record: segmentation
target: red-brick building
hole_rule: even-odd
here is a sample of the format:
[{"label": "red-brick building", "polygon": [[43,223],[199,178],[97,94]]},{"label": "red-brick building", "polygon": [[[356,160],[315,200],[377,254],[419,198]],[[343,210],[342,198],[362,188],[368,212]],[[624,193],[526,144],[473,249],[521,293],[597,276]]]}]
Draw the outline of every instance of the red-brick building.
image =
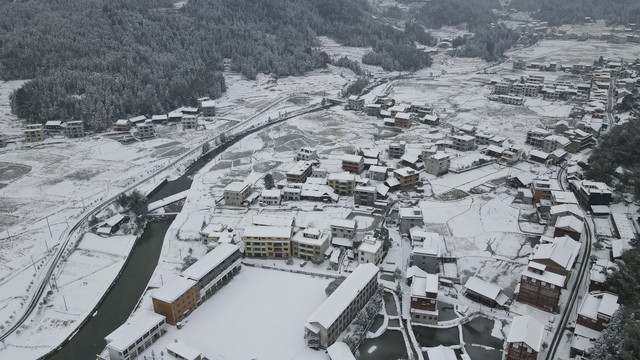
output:
[{"label": "red-brick building", "polygon": [[431,324],[436,324],[438,320],[437,298],[438,294],[438,284],[439,282],[438,275],[434,274],[424,274],[424,276],[413,276],[412,285],[410,312],[412,321]]},{"label": "red-brick building", "polygon": [[537,360],[542,343],[544,329],[543,324],[531,316],[528,315],[524,316],[519,316],[514,318],[507,339],[507,351],[506,360]]},{"label": "red-brick building", "polygon": [[364,157],[357,155],[353,155],[345,154],[342,159],[342,170],[348,172],[356,174],[360,174],[364,169]]},{"label": "red-brick building", "polygon": [[618,296],[607,292],[593,292],[588,294],[587,294],[578,312],[577,324],[581,325],[600,332],[607,328],[610,321],[613,315],[619,308],[618,300]]},{"label": "red-brick building", "polygon": [[517,300],[548,312],[552,312],[557,307],[560,297],[561,290],[565,284],[566,276],[547,270],[547,266],[536,262],[530,261],[527,269],[523,271],[516,297]]}]

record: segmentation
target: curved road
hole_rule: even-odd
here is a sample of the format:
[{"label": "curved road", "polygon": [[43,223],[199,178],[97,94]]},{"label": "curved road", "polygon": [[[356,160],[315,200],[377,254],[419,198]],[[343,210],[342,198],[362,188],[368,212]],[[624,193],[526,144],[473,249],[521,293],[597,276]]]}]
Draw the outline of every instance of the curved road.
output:
[{"label": "curved road", "polygon": [[261,125],[255,124],[251,125],[247,123],[264,112],[264,109],[244,121],[226,130],[232,132],[242,127],[242,130],[228,137],[228,141],[220,145],[220,136],[210,140],[205,141],[164,167],[159,169],[148,176],[136,182],[117,194],[105,200],[82,215],[71,228],[65,231],[61,236],[64,239],[56,251],[55,256],[48,261],[49,264],[47,269],[39,275],[37,288],[29,297],[27,305],[21,315],[0,337],[0,342],[5,339],[20,327],[37,307],[40,300],[46,289],[54,270],[62,258],[67,247],[71,241],[75,232],[92,216],[98,213],[115,201],[118,196],[131,191],[191,156],[201,150],[203,144],[206,143],[228,147],[239,141],[249,134],[280,122],[285,121],[298,116],[330,107],[331,105],[314,105],[302,109],[280,119],[274,119]]}]

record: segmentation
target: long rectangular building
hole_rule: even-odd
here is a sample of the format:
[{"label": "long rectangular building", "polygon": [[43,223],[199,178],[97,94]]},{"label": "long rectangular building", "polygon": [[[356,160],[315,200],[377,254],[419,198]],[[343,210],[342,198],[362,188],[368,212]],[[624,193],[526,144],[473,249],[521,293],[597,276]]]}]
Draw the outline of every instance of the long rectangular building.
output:
[{"label": "long rectangular building", "polygon": [[225,284],[236,274],[240,271],[242,255],[238,246],[226,243],[222,243],[212,250],[199,260],[184,271],[181,276],[196,281],[200,292],[200,298],[199,303],[205,300],[212,295],[221,287]]},{"label": "long rectangular building", "polygon": [[245,249],[245,253],[247,257],[276,259],[288,259],[291,255],[291,243],[292,227],[288,226],[249,226],[244,229],[243,238]]},{"label": "long rectangular building", "polygon": [[305,340],[308,347],[315,348],[326,348],[333,344],[341,333],[346,328],[375,292],[377,287],[377,276],[379,271],[378,267],[370,263],[359,265],[346,279],[320,306],[308,319],[305,325]]},{"label": "long rectangular building", "polygon": [[151,312],[145,311],[131,318],[124,324],[119,327],[106,337],[107,348],[110,360],[134,360],[163,335],[166,331],[166,322],[164,316]]}]

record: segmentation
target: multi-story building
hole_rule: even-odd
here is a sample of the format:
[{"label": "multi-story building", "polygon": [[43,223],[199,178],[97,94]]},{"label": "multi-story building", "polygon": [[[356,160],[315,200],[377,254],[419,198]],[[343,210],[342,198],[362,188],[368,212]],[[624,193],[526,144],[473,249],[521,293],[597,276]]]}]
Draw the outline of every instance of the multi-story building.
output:
[{"label": "multi-story building", "polygon": [[542,146],[542,151],[550,153],[558,149],[567,150],[571,144],[570,140],[564,137],[556,135],[550,135],[543,139]]},{"label": "multi-story building", "polygon": [[515,60],[513,64],[513,70],[524,70],[526,67],[526,62],[523,60]]},{"label": "multi-story building", "polygon": [[405,128],[409,128],[410,126],[411,120],[413,116],[411,113],[397,113],[394,118],[394,123],[396,127]]},{"label": "multi-story building", "polygon": [[567,236],[579,242],[583,231],[584,227],[583,221],[579,218],[575,217],[571,215],[564,216],[558,217],[555,223],[554,236],[556,238]]},{"label": "multi-story building", "polygon": [[598,259],[592,266],[590,270],[590,274],[589,289],[590,292],[603,290],[603,286],[606,280],[608,275],[611,274],[616,265],[608,259]]},{"label": "multi-story building", "polygon": [[311,174],[313,169],[312,163],[309,161],[304,161],[300,160],[302,161],[297,161],[295,165],[286,173],[288,183],[304,183]]},{"label": "multi-story building", "polygon": [[526,270],[522,272],[518,291],[516,297],[518,301],[522,302],[546,311],[550,312],[554,311],[558,304],[560,297],[561,290],[566,283],[567,277],[549,270],[546,265],[534,261],[530,261]]},{"label": "multi-story building", "polygon": [[424,219],[422,211],[419,207],[404,207],[399,209],[400,232],[405,234],[409,234],[411,228],[416,227],[420,227],[424,226]]},{"label": "multi-story building", "polygon": [[39,142],[44,140],[44,130],[42,125],[40,124],[28,124],[30,125],[26,125],[26,127],[23,131],[24,135],[24,141],[27,142]]},{"label": "multi-story building", "polygon": [[365,106],[365,110],[368,116],[380,116],[380,113],[382,109],[382,105],[380,104],[369,104]]},{"label": "multi-story building", "polygon": [[414,247],[410,255],[410,263],[411,263],[427,273],[434,274],[439,273],[440,245],[443,242],[441,234],[429,232],[424,232],[415,227],[410,229],[410,234],[413,242],[418,243]]},{"label": "multi-story building", "polygon": [[67,123],[66,121],[65,133],[68,138],[71,138],[84,137],[85,135],[84,125],[82,121],[68,121]]},{"label": "multi-story building", "polygon": [[570,182],[570,187],[578,200],[582,205],[589,208],[594,205],[604,205],[608,206],[612,201],[612,197],[613,193],[605,183],[585,180],[575,180]]},{"label": "multi-story building", "polygon": [[138,138],[143,139],[153,137],[155,136],[155,126],[151,123],[140,123],[136,125],[137,133]]},{"label": "multi-story building", "polygon": [[198,117],[194,115],[183,115],[180,120],[182,127],[183,130],[188,130],[192,129],[196,130],[198,126]]},{"label": "multi-story building", "polygon": [[247,257],[277,259],[288,259],[291,255],[291,242],[292,228],[279,226],[249,226],[244,229],[243,238],[245,246],[245,253]]},{"label": "multi-story building", "polygon": [[406,142],[404,141],[400,141],[402,142],[393,142],[389,144],[388,152],[389,158],[401,158],[405,153],[406,146]]},{"label": "multi-story building", "polygon": [[363,240],[357,250],[357,261],[361,264],[372,263],[376,265],[381,262],[382,258],[383,250],[382,242],[378,241],[374,238],[370,236],[366,236]]},{"label": "multi-story building", "polygon": [[377,287],[377,278],[379,270],[376,265],[370,264],[360,264],[345,280],[320,306],[308,319],[305,325],[305,341],[307,345],[312,348],[326,348],[333,344],[340,335],[344,329],[346,329],[357,314],[376,291]]},{"label": "multi-story building", "polygon": [[349,110],[361,111],[364,110],[364,99],[359,97],[355,95],[351,95],[347,100],[346,109]]},{"label": "multi-story building", "polygon": [[595,145],[595,141],[592,134],[578,129],[572,129],[564,132],[563,136],[569,139],[572,142],[567,150],[571,153],[576,153],[587,148]]},{"label": "multi-story building", "polygon": [[363,156],[346,154],[342,158],[342,170],[348,172],[355,174],[359,174],[363,171],[364,167],[364,160]]},{"label": "multi-story building", "polygon": [[430,105],[424,102],[412,102],[410,105],[409,112],[418,114],[419,115],[433,114],[433,106]]},{"label": "multi-story building", "polygon": [[538,354],[542,347],[544,329],[543,324],[530,315],[518,316],[513,319],[507,339],[507,351],[506,360],[538,360]]},{"label": "multi-story building", "polygon": [[423,158],[425,170],[427,173],[439,176],[447,173],[449,169],[450,165],[450,155],[443,151],[439,151],[434,154]]},{"label": "multi-story building", "polygon": [[571,270],[580,251],[580,245],[581,244],[567,236],[555,238],[554,237],[553,242],[539,244],[534,247],[533,252],[529,258],[531,262],[535,262],[545,266],[545,271],[550,271],[568,278]]},{"label": "multi-story building", "polygon": [[400,189],[404,190],[408,190],[414,188],[418,184],[419,178],[419,172],[409,167],[405,167],[400,169],[395,170],[393,174],[395,178],[399,181],[400,185]]},{"label": "multi-story building", "polygon": [[272,189],[266,190],[266,189],[262,191],[260,199],[261,202],[267,205],[280,205],[281,201],[281,191],[278,189]]},{"label": "multi-story building", "polygon": [[182,277],[178,277],[172,281],[165,284],[154,292],[152,298],[153,307],[155,313],[165,316],[167,324],[176,325],[176,323],[181,321],[197,307],[200,297],[198,286],[196,281]]},{"label": "multi-story building", "polygon": [[349,239],[353,239],[355,235],[357,227],[357,224],[355,220],[343,219],[333,219],[330,226],[332,235],[332,237],[336,237]]},{"label": "multi-story building", "polygon": [[470,151],[475,149],[476,145],[475,141],[475,137],[470,135],[455,135],[450,137],[452,142],[452,147],[457,150],[462,151]]},{"label": "multi-story building", "polygon": [[500,82],[494,86],[493,93],[499,95],[506,95],[510,93],[511,87],[511,83],[507,82]]},{"label": "multi-story building", "polygon": [[543,129],[535,128],[527,132],[526,143],[534,147],[539,148],[543,148],[545,143],[546,138],[552,134],[548,131]]},{"label": "multi-story building", "polygon": [[240,206],[247,199],[250,194],[251,190],[251,185],[247,183],[241,182],[233,182],[224,187],[224,196],[225,204],[228,205]]},{"label": "multi-story building", "polygon": [[619,307],[618,300],[618,296],[607,292],[591,292],[586,295],[578,312],[577,324],[581,325],[594,330],[600,332],[607,328],[612,317]]},{"label": "multi-story building", "polygon": [[410,310],[411,320],[420,323],[437,324],[439,315],[437,304],[438,290],[439,282],[438,275],[434,274],[426,274],[426,276],[414,276],[412,280],[411,289],[411,297]]},{"label": "multi-story building", "polygon": [[131,122],[127,119],[118,119],[114,125],[113,131],[116,132],[126,132],[130,130],[131,126]]},{"label": "multi-story building", "polygon": [[200,297],[199,302],[200,303],[209,298],[223,286],[229,282],[241,269],[241,264],[242,254],[239,247],[235,245],[227,243],[221,243],[196,262],[182,272],[181,276],[196,281]]},{"label": "multi-story building", "polygon": [[334,189],[337,194],[345,196],[352,195],[355,189],[355,175],[347,172],[341,173],[335,173],[329,174],[327,181],[327,185]]},{"label": "multi-story building", "polygon": [[216,104],[214,100],[205,100],[200,103],[200,112],[201,110],[203,116],[208,117],[212,117],[216,115]]},{"label": "multi-story building", "polygon": [[164,316],[149,311],[145,311],[129,319],[122,325],[105,337],[106,345],[110,360],[131,360],[135,359],[162,336],[166,331],[166,321]]},{"label": "multi-story building", "polygon": [[370,167],[368,173],[368,177],[373,180],[382,181],[386,180],[387,178],[388,173],[389,169],[385,166],[379,166],[375,165]]},{"label": "multi-story building", "polygon": [[317,150],[312,148],[304,147],[302,147],[298,152],[296,155],[295,160],[298,161],[316,161],[318,157],[317,156]]},{"label": "multi-story building", "polygon": [[291,241],[292,256],[307,260],[316,257],[322,257],[329,246],[329,239],[328,235],[315,228],[307,228],[297,232],[292,238]]},{"label": "multi-story building", "polygon": [[560,187],[555,179],[551,180],[551,179],[544,177],[539,177],[534,179],[532,185],[534,193],[534,199],[536,203],[540,203],[541,200],[548,200],[550,203],[552,191],[556,191],[561,190]]},{"label": "multi-story building", "polygon": [[356,186],[354,192],[354,205],[374,206],[376,199],[376,195],[377,191],[375,186]]}]

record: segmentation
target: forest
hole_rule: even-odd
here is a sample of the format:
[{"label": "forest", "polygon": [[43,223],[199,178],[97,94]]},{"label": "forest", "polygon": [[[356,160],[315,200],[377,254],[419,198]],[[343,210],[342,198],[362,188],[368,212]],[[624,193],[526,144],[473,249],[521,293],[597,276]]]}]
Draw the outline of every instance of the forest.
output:
[{"label": "forest", "polygon": [[589,158],[589,168],[586,173],[587,178],[612,184],[614,179],[615,170],[620,166],[630,171],[619,177],[622,186],[626,186],[631,187],[636,197],[640,199],[640,121],[636,120],[631,120],[623,124],[614,127],[600,138],[598,145]]},{"label": "forest", "polygon": [[512,0],[510,7],[523,11],[531,12],[533,17],[547,22],[552,26],[564,24],[572,24],[584,22],[584,17],[590,17],[595,20],[601,19],[606,21],[608,25],[625,25],[629,23],[637,23],[640,18],[640,2],[636,0],[611,0],[607,1],[595,0],[538,0],[534,1],[530,0]]},{"label": "forest", "polygon": [[318,48],[317,36],[324,35],[350,46],[368,46],[374,48],[367,61],[395,70],[415,70],[431,65],[431,59],[414,46],[414,42],[434,42],[422,28],[403,31],[377,21],[366,0],[191,0],[178,10],[170,0],[128,0],[37,0],[18,2],[0,0],[0,80],[32,79],[12,95],[12,111],[29,122],[44,122],[48,120],[83,120],[89,129],[99,131],[107,129],[115,119],[141,114],[148,115],[162,113],[183,105],[193,105],[197,96],[219,97],[227,89],[221,72],[223,59],[230,59],[231,69],[252,80],[259,72],[271,72],[279,76],[300,75],[311,70],[324,67],[332,60]]}]

